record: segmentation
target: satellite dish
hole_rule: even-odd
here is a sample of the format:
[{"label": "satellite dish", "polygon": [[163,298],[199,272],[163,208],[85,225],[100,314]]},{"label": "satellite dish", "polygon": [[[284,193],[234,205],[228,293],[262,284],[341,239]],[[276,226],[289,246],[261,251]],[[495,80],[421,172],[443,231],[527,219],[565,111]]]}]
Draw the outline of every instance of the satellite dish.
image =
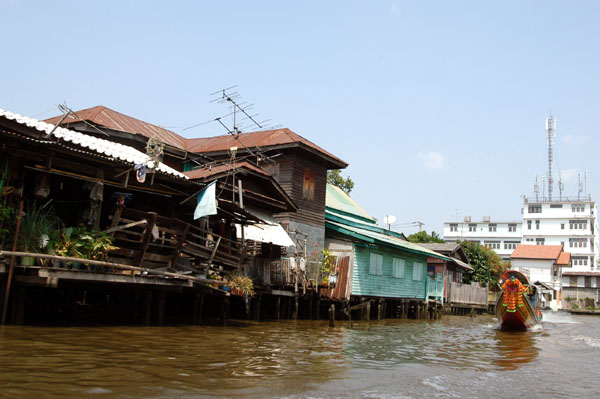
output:
[{"label": "satellite dish", "polygon": [[385,224],[391,225],[392,224],[396,221],[396,217],[393,215],[386,215],[383,220]]}]

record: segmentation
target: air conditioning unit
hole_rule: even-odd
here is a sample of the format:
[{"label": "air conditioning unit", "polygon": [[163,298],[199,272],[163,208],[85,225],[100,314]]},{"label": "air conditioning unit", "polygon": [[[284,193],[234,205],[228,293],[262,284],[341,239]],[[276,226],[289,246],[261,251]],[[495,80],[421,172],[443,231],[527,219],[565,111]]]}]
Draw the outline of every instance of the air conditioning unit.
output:
[{"label": "air conditioning unit", "polygon": [[464,216],[464,222],[466,223],[470,223],[471,221],[471,216]]},{"label": "air conditioning unit", "polygon": [[483,216],[483,222],[490,222],[490,216]]}]

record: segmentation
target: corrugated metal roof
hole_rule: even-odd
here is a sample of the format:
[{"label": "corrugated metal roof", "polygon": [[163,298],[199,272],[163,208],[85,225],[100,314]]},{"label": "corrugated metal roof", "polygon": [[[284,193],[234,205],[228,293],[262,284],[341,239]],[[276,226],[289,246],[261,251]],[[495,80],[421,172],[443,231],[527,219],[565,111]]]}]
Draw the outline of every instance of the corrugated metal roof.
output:
[{"label": "corrugated metal roof", "polygon": [[[110,141],[70,130],[65,128],[59,127],[55,129],[55,125],[8,111],[0,109],[0,116],[36,130],[48,134],[52,131],[52,136],[62,140],[85,148],[96,153],[133,164],[138,164],[147,163],[148,167],[154,167],[154,161],[148,161],[150,157],[132,147]],[[157,169],[160,172],[188,180],[188,177],[174,169],[164,164],[159,162]]]},{"label": "corrugated metal roof", "polygon": [[207,166],[196,169],[190,171],[182,172],[191,179],[203,179],[223,172],[230,171],[236,171],[242,169],[248,169],[266,176],[271,176],[268,172],[247,162],[238,162],[231,164],[226,164],[215,166]]},{"label": "corrugated metal roof", "polygon": [[[94,107],[73,112],[77,115],[69,114],[60,125],[66,125],[83,121],[87,121],[99,126],[115,130],[144,136],[150,138],[157,138],[167,144],[185,150],[186,142],[185,138],[171,131],[158,126],[129,116],[113,110],[104,106],[99,105]],[[55,124],[59,122],[62,116],[58,116],[46,120],[47,123]]]},{"label": "corrugated metal roof", "polygon": [[341,231],[345,230],[356,237],[365,239],[374,243],[381,244],[404,250],[411,252],[442,259],[452,261],[452,259],[446,256],[430,250],[413,243],[401,239],[396,237],[374,231],[363,229],[358,227],[332,221],[326,219],[326,226],[332,227],[336,230]]},{"label": "corrugated metal roof", "polygon": [[336,186],[328,183],[326,191],[326,207],[338,210],[348,214],[355,215],[367,219],[375,224],[376,219],[370,215],[365,211],[347,194],[343,190]]},{"label": "corrugated metal roof", "polygon": [[304,145],[314,150],[335,165],[335,168],[344,168],[349,164],[287,128],[281,129],[260,131],[233,135],[224,135],[206,138],[202,138],[188,139],[186,150],[198,153],[206,153],[227,151],[231,147],[238,147],[238,151],[242,151],[246,147],[256,152],[258,147],[265,150],[269,147],[288,145]]},{"label": "corrugated metal roof", "polygon": [[522,244],[518,245],[511,255],[511,258],[517,259],[548,259],[557,260],[560,254],[563,250],[563,247],[560,245],[528,245]]}]

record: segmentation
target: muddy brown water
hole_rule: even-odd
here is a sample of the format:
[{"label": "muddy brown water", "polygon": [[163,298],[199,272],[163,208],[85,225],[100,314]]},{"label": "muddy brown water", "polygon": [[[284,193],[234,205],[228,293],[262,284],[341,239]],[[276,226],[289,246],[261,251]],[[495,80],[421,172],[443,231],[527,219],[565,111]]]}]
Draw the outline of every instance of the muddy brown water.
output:
[{"label": "muddy brown water", "polygon": [[492,316],[463,317],[449,315],[438,321],[392,320],[349,324],[342,322],[331,329],[325,321],[238,322],[235,326],[117,327],[58,327],[8,326],[0,328],[0,397],[13,398],[388,398],[513,398],[600,398],[600,317],[571,315],[560,313],[546,313],[542,329],[524,333],[499,332]]}]

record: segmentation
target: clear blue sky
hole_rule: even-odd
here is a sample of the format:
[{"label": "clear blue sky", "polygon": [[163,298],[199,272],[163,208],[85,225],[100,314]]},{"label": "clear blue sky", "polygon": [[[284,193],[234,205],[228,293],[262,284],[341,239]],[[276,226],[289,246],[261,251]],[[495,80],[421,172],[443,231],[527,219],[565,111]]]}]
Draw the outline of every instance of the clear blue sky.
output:
[{"label": "clear blue sky", "polygon": [[[494,219],[521,220],[522,194],[532,195],[533,175],[547,175],[545,121],[551,108],[557,120],[556,168],[564,171],[565,195],[577,195],[577,172],[588,171],[587,190],[595,200],[600,194],[598,152],[600,113],[600,2],[590,1],[210,1],[36,1],[0,0],[2,49],[0,89],[0,108],[42,119],[59,114],[56,105],[65,102],[75,110],[101,104],[143,120],[170,128],[187,137],[203,137],[225,133],[216,123],[185,131],[181,129],[228,113],[224,105],[212,104],[209,94],[233,85],[261,116],[289,128],[350,163],[344,174],[356,182],[352,197],[381,222],[386,214],[396,215],[398,224],[422,220],[425,230],[441,233],[443,222],[470,215],[476,220],[487,214]],[[417,229],[396,227],[409,235]]]}]

